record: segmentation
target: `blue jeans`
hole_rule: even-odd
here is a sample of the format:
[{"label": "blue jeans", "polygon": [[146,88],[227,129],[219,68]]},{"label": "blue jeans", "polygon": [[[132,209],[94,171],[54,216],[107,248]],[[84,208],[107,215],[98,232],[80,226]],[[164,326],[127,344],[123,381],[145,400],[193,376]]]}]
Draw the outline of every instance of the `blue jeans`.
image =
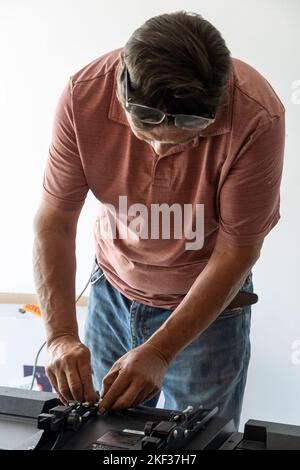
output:
[{"label": "blue jeans", "polygon": [[[250,332],[251,306],[242,308],[224,310],[216,320],[196,339],[175,357],[171,363],[165,376],[162,386],[165,399],[164,408],[181,410],[190,405],[197,407],[201,405],[208,408],[219,407],[219,415],[233,418],[236,429],[238,429],[250,355]],[[100,390],[103,379],[118,358],[130,350],[144,343],[167,319],[173,310],[153,307],[130,300],[108,282],[101,268],[96,265],[96,270],[92,277],[87,320],[85,326],[85,343],[90,350],[95,390]],[[241,290],[253,292],[252,277],[250,272]],[[142,404],[156,407],[160,394]]]}]

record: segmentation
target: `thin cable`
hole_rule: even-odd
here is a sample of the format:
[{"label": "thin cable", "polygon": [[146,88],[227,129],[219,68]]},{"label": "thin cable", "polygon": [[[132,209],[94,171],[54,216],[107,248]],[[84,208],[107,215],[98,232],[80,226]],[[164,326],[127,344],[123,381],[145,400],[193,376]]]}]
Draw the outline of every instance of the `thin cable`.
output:
[{"label": "thin cable", "polygon": [[[33,388],[37,366],[38,360],[41,353],[47,342],[45,341],[41,346],[38,351],[35,358],[32,375],[32,379],[31,384],[29,390],[32,390]],[[75,305],[76,305],[84,293],[88,286],[95,271],[94,270],[94,265],[88,280],[84,288],[75,300]],[[98,269],[98,266],[95,268]]]},{"label": "thin cable", "polygon": [[35,377],[35,376],[37,365],[38,360],[41,352],[45,346],[46,344],[46,340],[41,346],[36,355],[34,363],[32,375],[32,379],[31,384],[29,390],[32,390],[33,388]]}]

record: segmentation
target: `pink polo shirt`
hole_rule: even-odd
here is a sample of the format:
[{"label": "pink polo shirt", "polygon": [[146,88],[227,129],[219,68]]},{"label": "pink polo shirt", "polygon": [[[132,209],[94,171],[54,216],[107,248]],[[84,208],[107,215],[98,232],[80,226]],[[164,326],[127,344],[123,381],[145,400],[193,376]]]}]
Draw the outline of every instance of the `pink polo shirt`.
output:
[{"label": "pink polo shirt", "polygon": [[[79,210],[83,205],[89,189],[99,201],[99,211],[94,226],[95,250],[97,258],[108,280],[127,297],[148,305],[173,309],[179,304],[207,263],[212,253],[219,231],[230,244],[249,245],[263,239],[279,220],[280,186],[283,162],[285,131],[284,107],[276,94],[265,78],[249,65],[237,59],[233,59],[233,70],[228,85],[229,103],[219,109],[215,121],[188,144],[168,146],[158,155],[150,144],[135,137],[127,121],[126,115],[116,96],[116,79],[121,63],[120,48],[98,58],[70,77],[58,103],[54,121],[53,132],[43,183],[43,197],[50,203],[64,210]],[[163,237],[161,227],[153,234],[147,226],[153,226],[151,208],[163,205],[169,208],[176,204],[178,209],[190,206],[191,210],[188,222],[198,229],[196,207],[203,207],[201,228],[202,242],[197,249],[187,249],[188,235],[183,231],[181,237],[175,234],[175,223],[170,225],[169,237]],[[119,234],[131,224],[137,229],[124,232],[126,236]]]}]

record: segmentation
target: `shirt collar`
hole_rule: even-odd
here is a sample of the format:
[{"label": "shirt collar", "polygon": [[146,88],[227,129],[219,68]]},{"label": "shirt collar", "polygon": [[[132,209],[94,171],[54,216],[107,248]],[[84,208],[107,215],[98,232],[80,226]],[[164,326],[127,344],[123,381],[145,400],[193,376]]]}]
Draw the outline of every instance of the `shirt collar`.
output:
[{"label": "shirt collar", "polygon": [[[234,72],[232,69],[228,83],[228,89],[229,99],[227,105],[221,106],[217,112],[215,121],[205,129],[198,134],[201,136],[206,137],[224,134],[231,130],[232,122],[232,110],[234,86]],[[120,71],[121,63],[121,53],[115,70],[113,88],[109,110],[108,118],[119,123],[129,126],[129,124],[124,110],[117,97],[116,91],[117,87],[117,78]]]}]

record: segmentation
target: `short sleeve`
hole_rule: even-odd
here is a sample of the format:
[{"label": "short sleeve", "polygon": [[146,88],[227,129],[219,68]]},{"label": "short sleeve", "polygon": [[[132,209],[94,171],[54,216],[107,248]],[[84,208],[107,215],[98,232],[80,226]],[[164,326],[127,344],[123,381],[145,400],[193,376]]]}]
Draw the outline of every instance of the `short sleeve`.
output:
[{"label": "short sleeve", "polygon": [[254,131],[242,148],[229,172],[219,193],[219,231],[225,240],[237,245],[250,245],[262,241],[280,219],[280,187],[282,174],[285,139],[285,120],[284,112],[280,116],[272,117],[268,122]]},{"label": "short sleeve", "polygon": [[83,205],[89,188],[85,176],[78,148],[72,108],[72,84],[71,79],[65,87],[61,95],[56,108],[54,119],[52,135],[45,171],[44,170],[42,197],[47,201],[60,208],[67,210],[75,210],[80,209]]}]

